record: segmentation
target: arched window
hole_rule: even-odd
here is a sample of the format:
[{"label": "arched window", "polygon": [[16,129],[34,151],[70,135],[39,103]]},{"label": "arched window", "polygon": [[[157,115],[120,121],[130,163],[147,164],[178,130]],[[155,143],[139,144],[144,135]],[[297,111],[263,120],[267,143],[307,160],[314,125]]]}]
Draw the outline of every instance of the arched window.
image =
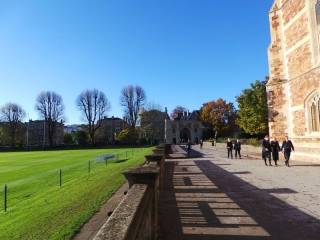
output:
[{"label": "arched window", "polygon": [[306,102],[306,107],[308,118],[309,132],[320,132],[320,93],[318,92],[316,92],[309,97]]},{"label": "arched window", "polygon": [[319,131],[318,116],[317,105],[314,103],[312,103],[310,111],[311,111],[311,130],[314,131]]},{"label": "arched window", "polygon": [[318,27],[320,26],[320,0],[318,0],[316,4],[316,16]]}]

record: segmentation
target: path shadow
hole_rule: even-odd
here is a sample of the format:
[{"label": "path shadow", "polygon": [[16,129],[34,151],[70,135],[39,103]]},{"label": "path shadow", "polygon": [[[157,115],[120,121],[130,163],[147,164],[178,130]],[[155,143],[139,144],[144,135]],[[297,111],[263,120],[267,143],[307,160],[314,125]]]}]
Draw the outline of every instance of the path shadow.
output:
[{"label": "path shadow", "polygon": [[[308,240],[319,239],[320,233],[320,220],[307,214],[272,195],[273,194],[296,194],[292,189],[282,188],[260,189],[235,175],[227,171],[210,161],[202,160],[190,161],[196,165],[188,164],[190,172],[180,173],[176,174],[175,170],[179,164],[184,167],[184,163],[182,159],[180,162],[166,162],[165,165],[166,170],[165,175],[165,187],[160,193],[160,204],[159,208],[160,226],[160,240],[210,240],[214,239],[235,240],[249,240],[254,239],[261,240],[269,239],[290,240],[295,239]],[[197,167],[203,173],[195,172]],[[250,174],[246,172],[242,174]]]},{"label": "path shadow", "polygon": [[[271,193],[293,194],[297,192],[290,189],[260,189],[223,169],[209,161],[196,161],[196,163],[199,167],[210,180],[215,183],[220,190],[225,193],[243,210],[263,228],[271,235],[269,239],[279,239],[283,240],[288,239],[309,239],[307,240],[319,239],[320,233],[320,221],[316,218],[307,214],[272,195]],[[234,236],[229,239],[239,239]]]}]

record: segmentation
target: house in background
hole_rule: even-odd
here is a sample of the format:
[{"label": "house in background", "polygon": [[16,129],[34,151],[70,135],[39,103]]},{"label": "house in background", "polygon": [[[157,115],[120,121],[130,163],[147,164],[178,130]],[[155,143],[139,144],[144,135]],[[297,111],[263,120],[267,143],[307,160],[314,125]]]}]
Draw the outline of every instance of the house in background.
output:
[{"label": "house in background", "polygon": [[[28,121],[30,122],[26,123],[27,127],[26,136],[26,146],[29,147],[46,147],[50,145],[49,143],[48,132],[48,123],[44,120],[30,120]],[[53,145],[56,146],[60,146],[64,144],[64,124],[59,122],[57,124],[55,133],[53,137]]]}]

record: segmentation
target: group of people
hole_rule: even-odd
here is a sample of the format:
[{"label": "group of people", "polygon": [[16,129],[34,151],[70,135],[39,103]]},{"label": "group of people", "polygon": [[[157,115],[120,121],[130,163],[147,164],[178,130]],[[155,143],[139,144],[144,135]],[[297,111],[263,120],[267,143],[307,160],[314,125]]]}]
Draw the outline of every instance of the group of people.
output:
[{"label": "group of people", "polygon": [[238,156],[241,160],[241,143],[239,139],[237,139],[234,143],[229,137],[227,141],[227,146],[228,158],[234,159],[233,158],[233,150],[235,153],[235,158],[238,158]]},{"label": "group of people", "polygon": [[294,147],[291,141],[287,135],[281,146],[276,138],[270,140],[268,134],[264,139],[262,143],[262,158],[264,161],[266,166],[268,166],[267,161],[268,159],[269,163],[269,166],[272,166],[271,161],[271,157],[277,167],[278,165],[277,163],[279,159],[279,151],[283,152],[285,160],[285,166],[290,167],[289,161],[290,161],[291,152],[294,151]]},{"label": "group of people", "polygon": [[[290,167],[289,161],[290,161],[291,152],[294,151],[294,147],[292,142],[289,139],[287,135],[281,146],[276,138],[270,140],[268,135],[267,134],[262,142],[262,158],[264,161],[266,166],[268,166],[267,161],[268,159],[269,165],[270,166],[272,166],[272,159],[276,165],[274,166],[278,166],[279,156],[279,152],[283,152],[285,160],[285,166]],[[227,148],[228,158],[234,159],[233,158],[233,150],[235,153],[235,158],[239,157],[241,160],[241,143],[238,138],[235,142],[228,138],[226,146]]]}]

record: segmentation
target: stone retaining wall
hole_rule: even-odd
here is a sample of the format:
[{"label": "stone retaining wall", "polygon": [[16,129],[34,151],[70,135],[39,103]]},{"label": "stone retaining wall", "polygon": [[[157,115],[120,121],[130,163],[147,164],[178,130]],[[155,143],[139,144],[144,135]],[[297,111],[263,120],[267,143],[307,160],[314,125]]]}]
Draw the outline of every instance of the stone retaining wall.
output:
[{"label": "stone retaining wall", "polygon": [[130,169],[122,174],[127,178],[130,188],[125,198],[120,203],[111,216],[103,226],[93,240],[156,240],[158,237],[158,209],[159,191],[163,184],[163,176],[165,155],[170,153],[170,145],[160,145],[154,150],[154,154],[146,156],[146,163],[141,167]]}]

